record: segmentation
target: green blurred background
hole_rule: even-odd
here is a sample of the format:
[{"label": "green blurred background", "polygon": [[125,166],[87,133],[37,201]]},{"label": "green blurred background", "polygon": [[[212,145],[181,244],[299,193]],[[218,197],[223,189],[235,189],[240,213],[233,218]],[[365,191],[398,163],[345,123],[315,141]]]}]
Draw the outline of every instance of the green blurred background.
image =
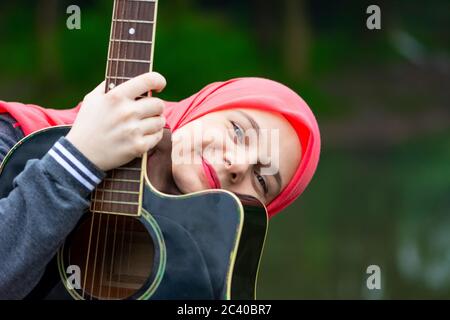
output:
[{"label": "green blurred background", "polygon": [[[260,273],[258,291],[258,299],[393,299],[450,298],[450,41],[450,4],[448,0],[410,1],[406,0],[380,1],[270,0],[160,0],[159,18],[154,69],[167,77],[168,85],[161,98],[177,100],[187,97],[209,83],[244,76],[258,76],[273,79],[289,85],[308,102],[316,115],[321,129],[323,145],[319,168],[310,186],[294,205],[271,221]],[[73,107],[104,78],[112,5],[112,0],[83,1],[43,0],[1,0],[0,8],[0,99],[41,105],[53,108]],[[366,28],[366,9],[369,4],[378,4],[382,11],[382,30],[371,31]],[[366,286],[366,268],[373,264],[381,267],[382,289],[370,291]],[[82,9],[81,30],[68,30],[66,8],[73,3]]]}]

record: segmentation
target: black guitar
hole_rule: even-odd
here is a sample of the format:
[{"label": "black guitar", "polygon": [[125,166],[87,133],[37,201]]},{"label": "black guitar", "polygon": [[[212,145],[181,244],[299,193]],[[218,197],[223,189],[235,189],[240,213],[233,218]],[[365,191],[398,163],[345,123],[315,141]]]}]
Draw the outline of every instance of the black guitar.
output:
[{"label": "black guitar", "polygon": [[[112,170],[92,194],[90,207],[48,266],[44,276],[28,298],[33,299],[240,299],[254,299],[257,273],[267,229],[267,210],[258,200],[223,190],[209,190],[178,196],[164,194],[155,189],[147,177],[147,154],[122,167]],[[114,6],[106,76],[106,91],[132,78],[152,69],[157,10],[157,1],[145,0],[115,0]],[[70,126],[60,126],[40,130],[24,138],[12,148],[3,161],[0,168],[0,197],[7,197],[13,187],[13,179],[23,170],[28,159],[41,159],[58,139],[70,130]]]}]

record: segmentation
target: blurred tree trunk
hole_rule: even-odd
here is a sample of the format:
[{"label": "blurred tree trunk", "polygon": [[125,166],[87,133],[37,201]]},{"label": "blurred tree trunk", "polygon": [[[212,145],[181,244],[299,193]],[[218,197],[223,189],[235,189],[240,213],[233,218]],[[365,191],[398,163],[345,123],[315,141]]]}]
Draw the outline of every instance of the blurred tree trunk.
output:
[{"label": "blurred tree trunk", "polygon": [[282,50],[286,71],[289,76],[296,80],[304,78],[307,72],[310,54],[311,31],[304,0],[284,0],[284,7],[282,41]]},{"label": "blurred tree trunk", "polygon": [[58,0],[38,0],[36,14],[36,19],[35,23],[36,27],[36,35],[38,52],[36,53],[38,57],[38,66],[39,74],[41,78],[39,82],[46,88],[53,88],[60,81],[56,81],[59,79],[61,67],[61,63],[59,51],[57,44],[57,28],[64,28],[66,24],[58,25],[58,14],[65,15],[65,10],[61,11],[58,5]]},{"label": "blurred tree trunk", "polygon": [[276,44],[278,44],[277,37],[279,34],[278,30],[277,17],[277,8],[279,7],[279,3],[275,1],[268,1],[252,0],[252,6],[254,11],[251,15],[255,17],[255,32],[259,45],[263,50],[269,54],[274,54],[273,50]]}]

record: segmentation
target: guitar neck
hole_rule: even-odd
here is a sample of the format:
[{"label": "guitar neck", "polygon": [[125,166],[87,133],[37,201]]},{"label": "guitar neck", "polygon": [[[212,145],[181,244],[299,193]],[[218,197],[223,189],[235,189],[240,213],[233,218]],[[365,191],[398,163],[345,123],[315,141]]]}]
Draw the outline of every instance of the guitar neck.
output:
[{"label": "guitar neck", "polygon": [[[152,71],[155,33],[156,29],[157,5],[157,0],[115,0],[114,5],[106,72],[106,84],[105,93],[118,85],[146,72]],[[120,168],[109,171],[104,179],[92,194],[91,199],[91,212],[95,213],[116,215],[139,216],[141,211],[144,179],[144,171],[147,161],[147,153],[142,158],[138,158]]]},{"label": "guitar neck", "polygon": [[106,75],[106,92],[112,89],[116,86],[130,79],[147,72],[152,71],[153,65],[154,39],[155,39],[157,8],[157,0],[115,0],[111,28]]}]

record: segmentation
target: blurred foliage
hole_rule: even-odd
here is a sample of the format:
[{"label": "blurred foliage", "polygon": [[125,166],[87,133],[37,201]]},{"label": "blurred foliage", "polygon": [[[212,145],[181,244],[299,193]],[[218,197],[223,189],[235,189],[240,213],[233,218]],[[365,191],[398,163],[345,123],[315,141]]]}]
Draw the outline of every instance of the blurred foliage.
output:
[{"label": "blurred foliage", "polygon": [[[401,146],[387,148],[381,152],[353,152],[325,149],[316,177],[296,207],[288,208],[282,216],[273,219],[268,239],[263,267],[261,271],[259,298],[307,299],[311,298],[330,299],[342,298],[361,299],[394,299],[449,298],[450,270],[450,196],[450,141],[448,134],[444,136],[427,137]],[[382,290],[371,292],[365,286],[367,265],[380,265],[382,272]]]},{"label": "blurred foliage", "polygon": [[[211,82],[246,76],[266,77],[289,85],[309,103],[317,117],[322,131],[323,149],[318,171],[304,195],[285,212],[272,220],[259,279],[259,298],[381,299],[398,298],[450,298],[450,164],[449,93],[450,63],[449,22],[450,2],[446,0],[426,1],[377,1],[382,9],[382,30],[370,31],[365,28],[367,1],[283,0],[258,1],[254,0],[160,0],[154,69],[167,77],[168,85],[161,98],[179,100],[192,94]],[[73,107],[104,78],[112,7],[112,0],[35,0],[17,0],[0,2],[0,99],[38,104],[54,108]],[[382,291],[369,291],[366,287],[366,268],[371,264],[380,265],[382,272]],[[66,29],[66,7],[75,3],[82,8],[82,30]]]}]

